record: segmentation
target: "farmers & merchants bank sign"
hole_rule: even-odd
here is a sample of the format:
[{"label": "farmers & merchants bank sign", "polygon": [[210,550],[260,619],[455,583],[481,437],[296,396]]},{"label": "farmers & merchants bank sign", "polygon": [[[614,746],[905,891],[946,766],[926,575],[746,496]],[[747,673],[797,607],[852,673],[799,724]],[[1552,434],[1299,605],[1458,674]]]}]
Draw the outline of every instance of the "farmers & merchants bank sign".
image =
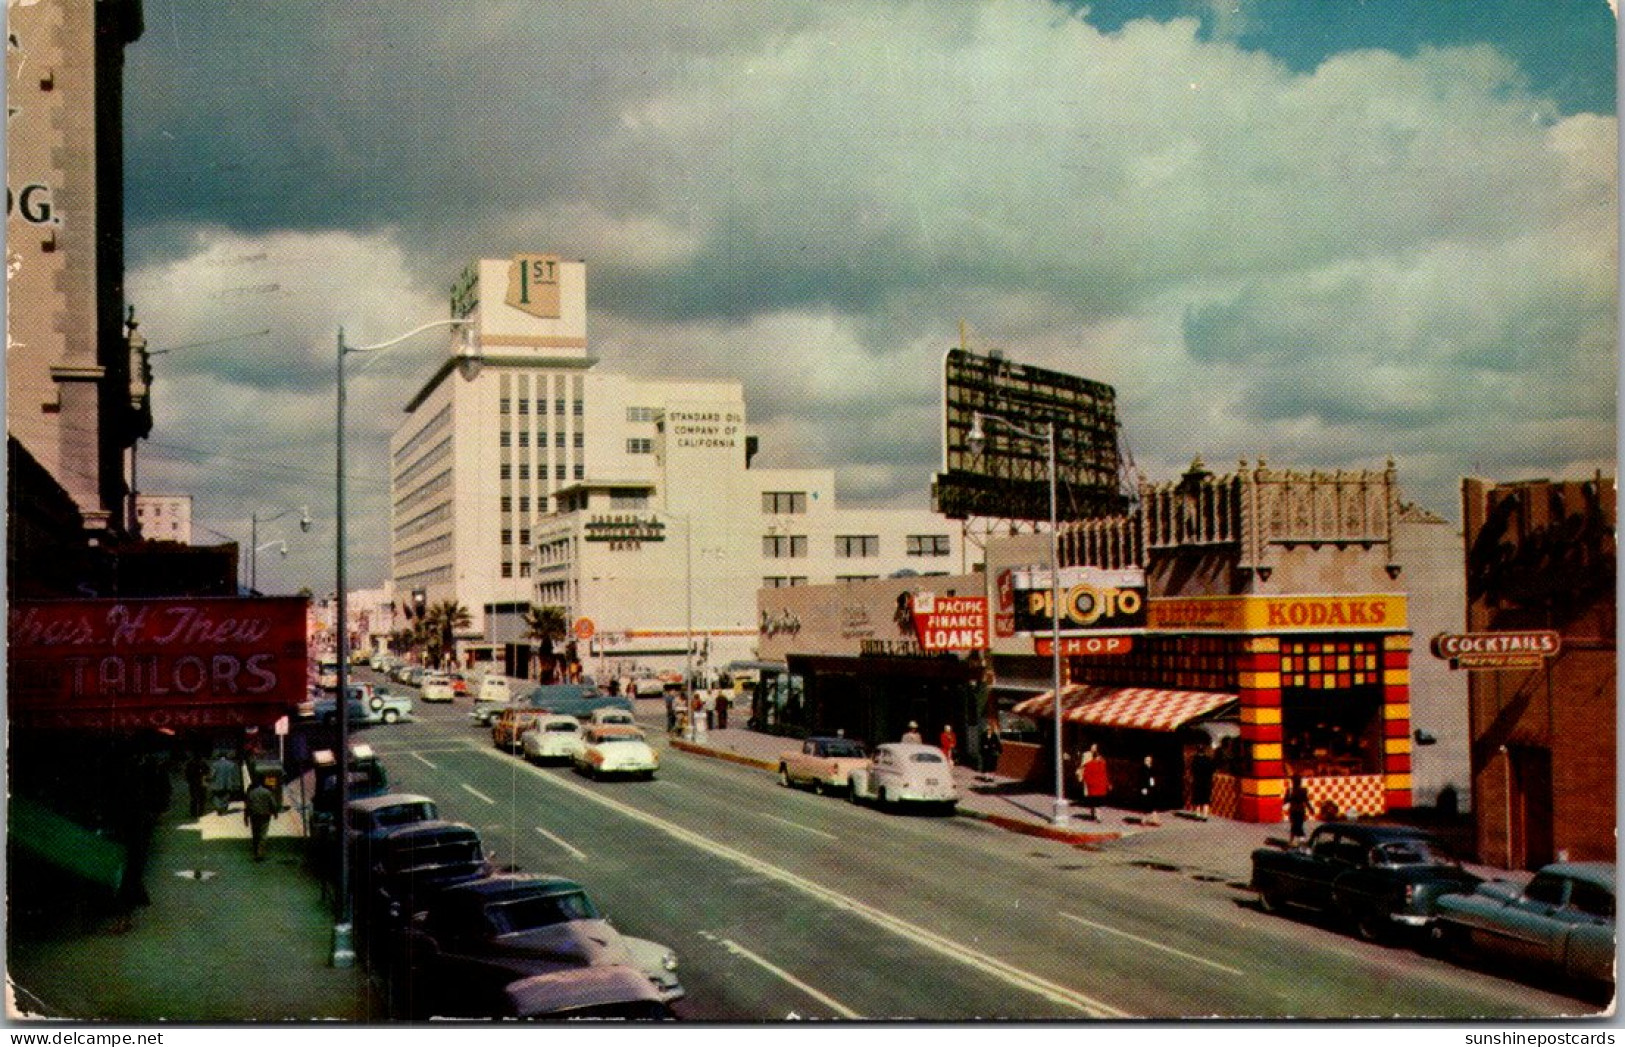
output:
[{"label": "farmers & merchants bank sign", "polygon": [[303,700],[308,682],[305,598],[256,598],[21,601],[11,605],[8,623],[9,664],[7,677],[9,714],[13,726],[117,729],[223,727],[271,724]]}]

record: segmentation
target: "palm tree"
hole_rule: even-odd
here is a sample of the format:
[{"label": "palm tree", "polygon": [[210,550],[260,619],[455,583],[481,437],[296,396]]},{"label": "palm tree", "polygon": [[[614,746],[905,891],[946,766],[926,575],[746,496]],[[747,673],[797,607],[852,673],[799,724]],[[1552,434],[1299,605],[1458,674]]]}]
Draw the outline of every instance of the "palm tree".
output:
[{"label": "palm tree", "polygon": [[531,606],[526,609],[523,621],[528,637],[537,641],[539,670],[538,678],[545,682],[554,674],[556,666],[554,642],[563,639],[567,633],[567,621],[564,609],[556,606]]},{"label": "palm tree", "polygon": [[456,601],[447,599],[427,608],[420,622],[426,654],[426,663],[440,666],[455,652],[456,632],[472,625],[472,617],[467,608]]}]

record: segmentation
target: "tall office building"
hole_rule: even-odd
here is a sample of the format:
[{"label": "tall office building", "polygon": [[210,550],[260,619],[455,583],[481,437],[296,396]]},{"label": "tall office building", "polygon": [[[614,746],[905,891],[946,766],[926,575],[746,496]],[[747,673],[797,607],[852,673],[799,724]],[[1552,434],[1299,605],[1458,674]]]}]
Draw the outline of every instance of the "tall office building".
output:
[{"label": "tall office building", "polygon": [[959,528],[928,511],[838,509],[830,470],[754,470],[743,387],[736,382],[648,379],[601,371],[587,349],[585,265],[548,255],[522,255],[510,260],[482,260],[467,270],[452,293],[452,315],[470,320],[471,350],[459,342],[406,408],[409,416],[392,439],[392,575],[398,598],[411,607],[453,598],[468,608],[474,621],[464,649],[523,642],[522,613],[530,605],[562,607],[572,622],[592,622],[591,647],[605,660],[669,666],[686,655],[689,634],[717,660],[749,654],[757,632],[755,593],[762,587],[877,577],[908,569],[924,574],[961,569]]}]

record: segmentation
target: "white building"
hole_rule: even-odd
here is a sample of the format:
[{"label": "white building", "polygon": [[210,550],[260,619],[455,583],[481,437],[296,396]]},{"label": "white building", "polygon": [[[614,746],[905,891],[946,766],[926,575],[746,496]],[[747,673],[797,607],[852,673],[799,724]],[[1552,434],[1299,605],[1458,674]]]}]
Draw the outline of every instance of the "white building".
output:
[{"label": "white building", "polygon": [[520,619],[527,605],[562,607],[571,622],[591,622],[591,644],[604,663],[588,670],[682,665],[690,632],[714,664],[751,654],[757,632],[756,591],[770,587],[882,577],[907,569],[922,574],[962,570],[960,527],[926,510],[841,510],[836,505],[832,471],[751,469],[756,440],[748,435],[743,388],[738,382],[658,380],[601,372],[587,352],[585,266],[550,256],[529,255],[509,260],[481,260],[453,294],[453,312],[473,320],[482,365],[471,378],[454,352],[409,404],[409,418],[392,440],[393,580],[401,599],[429,604],[455,598],[472,612],[474,637],[494,643],[525,641]]},{"label": "white building", "polygon": [[192,540],[192,497],[188,495],[172,495],[137,493],[135,500],[135,513],[142,537],[154,541],[169,541],[190,545]]}]

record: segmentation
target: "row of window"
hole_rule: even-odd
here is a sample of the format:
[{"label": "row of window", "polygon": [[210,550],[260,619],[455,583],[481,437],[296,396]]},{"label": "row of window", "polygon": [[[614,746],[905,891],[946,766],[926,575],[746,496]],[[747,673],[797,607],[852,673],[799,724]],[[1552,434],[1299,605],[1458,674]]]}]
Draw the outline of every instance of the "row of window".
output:
[{"label": "row of window", "polygon": [[396,451],[393,457],[394,465],[398,468],[411,457],[427,441],[439,435],[443,429],[449,427],[451,410],[449,402]]},{"label": "row of window", "polygon": [[762,511],[766,514],[804,514],[807,510],[807,496],[805,492],[764,492],[762,496]]},{"label": "row of window", "polygon": [[632,423],[649,423],[658,421],[661,415],[661,409],[652,407],[627,407],[627,422]]},{"label": "row of window", "polygon": [[[880,543],[878,535],[845,535],[834,537],[834,555],[839,558],[873,558],[880,556]],[[763,537],[762,556],[769,558],[802,558],[808,555],[807,535],[769,535]],[[906,538],[907,556],[948,556],[950,550],[949,535],[911,535]]]},{"label": "row of window", "polygon": [[[561,481],[569,479],[581,480],[585,478],[585,466],[579,462],[570,467],[563,463],[559,463],[554,466],[554,480]],[[530,466],[522,464],[518,468],[518,480],[530,480]],[[547,470],[545,464],[537,464],[536,471],[536,479],[546,479]],[[512,473],[509,466],[504,465],[500,467],[500,477],[504,480],[511,479]],[[503,511],[509,511],[510,496],[502,496]],[[528,511],[529,498],[521,497],[522,505],[520,511]],[[538,505],[542,504],[539,498]]]},{"label": "row of window", "polygon": [[807,576],[768,576],[763,578],[763,588],[778,588],[804,586],[809,582]]},{"label": "row of window", "polygon": [[[520,398],[517,402],[517,415],[530,415],[532,400]],[[584,415],[584,402],[578,399],[569,404],[569,412],[578,418]],[[505,397],[499,400],[499,413],[505,415],[513,412],[514,402]],[[562,416],[567,413],[567,401],[561,397],[553,401],[555,415]],[[546,415],[547,402],[544,398],[535,400],[535,415]]]},{"label": "row of window", "polygon": [[[506,429],[499,432],[499,447],[508,448],[514,443],[513,434]],[[530,447],[530,431],[520,429],[517,433],[517,447]],[[566,434],[562,429],[554,433],[553,445],[560,450],[566,447]],[[584,432],[577,431],[572,434],[571,445],[578,449],[584,448]],[[546,433],[537,434],[536,447],[546,447]]]},{"label": "row of window", "polygon": [[[503,561],[500,567],[500,574],[502,578],[514,578],[514,566],[513,562]],[[532,564],[528,561],[519,562],[519,578],[530,578],[532,571]]]}]

